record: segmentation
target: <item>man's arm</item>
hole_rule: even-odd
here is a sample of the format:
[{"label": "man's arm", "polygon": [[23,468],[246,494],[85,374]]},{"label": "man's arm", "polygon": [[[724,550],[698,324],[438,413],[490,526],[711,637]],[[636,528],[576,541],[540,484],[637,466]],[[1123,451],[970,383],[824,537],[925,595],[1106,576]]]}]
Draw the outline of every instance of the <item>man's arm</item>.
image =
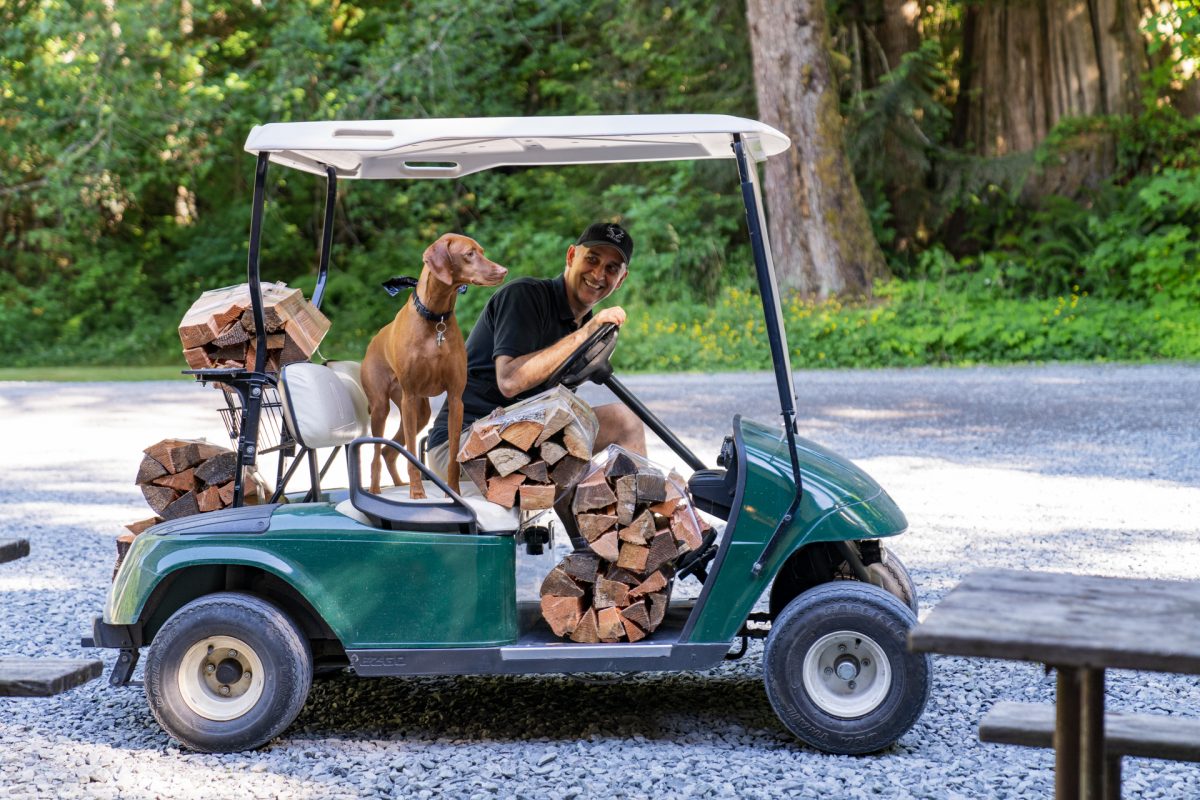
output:
[{"label": "man's arm", "polygon": [[566,358],[603,324],[612,322],[620,327],[626,320],[625,312],[619,306],[602,309],[583,327],[545,348],[519,357],[499,356],[495,359],[497,384],[500,391],[506,398],[512,398],[544,382],[562,363]]}]

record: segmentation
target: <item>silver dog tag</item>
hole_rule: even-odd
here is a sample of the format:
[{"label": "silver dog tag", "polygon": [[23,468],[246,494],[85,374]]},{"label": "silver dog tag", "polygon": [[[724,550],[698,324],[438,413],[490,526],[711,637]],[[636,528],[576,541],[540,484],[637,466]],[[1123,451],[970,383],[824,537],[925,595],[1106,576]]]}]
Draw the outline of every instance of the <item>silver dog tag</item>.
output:
[{"label": "silver dog tag", "polygon": [[445,331],[446,327],[444,322],[439,322],[436,327],[436,335],[435,340],[438,347],[442,346],[445,339]]}]

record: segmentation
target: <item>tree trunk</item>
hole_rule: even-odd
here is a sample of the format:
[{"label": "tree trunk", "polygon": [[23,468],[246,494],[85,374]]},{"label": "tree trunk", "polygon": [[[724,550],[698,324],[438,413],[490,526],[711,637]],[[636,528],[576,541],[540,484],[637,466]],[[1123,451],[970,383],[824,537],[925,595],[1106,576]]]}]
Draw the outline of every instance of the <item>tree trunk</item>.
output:
[{"label": "tree trunk", "polygon": [[808,295],[869,295],[873,280],[888,275],[884,259],[875,239],[843,145],[842,122],[828,56],[828,30],[823,0],[750,0],[747,4],[760,119],[790,136],[793,146],[788,152],[766,162],[764,187],[777,274],[782,285]]},{"label": "tree trunk", "polygon": [[1139,0],[998,0],[967,6],[964,24],[964,53],[960,100],[963,138],[981,155],[996,156],[1033,150],[1060,120],[1074,116],[1134,113],[1140,101],[1139,77],[1146,70],[1146,47],[1138,28]]}]

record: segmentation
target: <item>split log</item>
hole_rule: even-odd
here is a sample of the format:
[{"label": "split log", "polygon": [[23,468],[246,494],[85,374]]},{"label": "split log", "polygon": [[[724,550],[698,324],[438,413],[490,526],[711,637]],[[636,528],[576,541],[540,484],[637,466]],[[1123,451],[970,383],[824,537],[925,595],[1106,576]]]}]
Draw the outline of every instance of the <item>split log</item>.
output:
[{"label": "split log", "polygon": [[[520,473],[524,480],[519,494],[521,511],[542,511],[552,507],[555,497],[572,485],[585,470],[596,427],[594,415],[580,400],[564,389],[557,388],[504,409],[498,409],[472,425],[457,455],[465,473],[491,500],[493,495],[506,502],[511,483],[496,483],[497,479]],[[568,427],[576,438],[572,445],[583,457],[572,456],[563,438]]]},{"label": "split log", "polygon": [[541,601],[542,613],[556,635],[561,637],[572,634],[579,623],[584,611],[582,597],[572,597],[542,596]]},{"label": "split log", "polygon": [[[204,292],[193,304],[181,320],[178,330],[185,357],[192,368],[230,367],[253,368],[257,345],[248,283]],[[314,306],[305,300],[300,289],[287,287],[284,283],[261,283],[267,338],[267,369],[277,371],[283,364],[308,360],[330,328],[330,321]]]},{"label": "split log", "polygon": [[597,611],[597,635],[602,642],[617,642],[623,638],[625,630],[621,621],[620,612],[617,608],[613,607]]},{"label": "split log", "polygon": [[595,540],[589,543],[589,547],[598,555],[603,559],[610,562],[616,562],[619,557],[618,533],[614,530],[602,535]]},{"label": "split log", "polygon": [[518,449],[505,447],[497,447],[488,451],[486,457],[495,469],[496,473],[499,477],[505,477],[516,471],[530,462],[530,455]]},{"label": "split log", "polygon": [[[575,552],[563,559],[543,584],[544,615],[555,634],[567,629],[571,614],[561,608],[583,608],[577,626],[570,631],[571,640],[593,642],[639,641],[654,632],[662,623],[667,611],[676,561],[682,554],[700,547],[705,526],[695,513],[682,478],[672,472],[669,476],[640,457],[615,447],[606,452],[604,460],[578,480],[565,507],[571,509],[581,548],[586,541],[588,552]],[[564,597],[573,602],[568,606],[559,601]],[[570,454],[562,456],[563,461],[575,458]]]},{"label": "split log", "polygon": [[[237,455],[227,448],[212,444],[204,440],[164,439],[146,448],[135,479],[155,517],[128,526],[130,534],[122,534],[118,542],[119,553],[130,543],[124,539],[158,522],[223,509],[233,504]],[[255,473],[247,470],[247,503],[257,496],[261,481]]]},{"label": "split log", "polygon": [[556,488],[552,485],[540,485],[522,484],[519,488],[519,503],[521,510],[526,511],[549,509],[553,507],[556,492]]},{"label": "split log", "polygon": [[540,423],[532,420],[520,420],[504,427],[500,433],[501,438],[511,444],[520,451],[527,452],[532,446],[542,431],[544,426]]},{"label": "split log", "polygon": [[518,488],[527,477],[519,473],[514,473],[507,475],[488,479],[486,497],[488,501],[493,502],[510,509],[515,505]]},{"label": "split log", "polygon": [[549,465],[554,465],[567,454],[565,447],[553,441],[549,441],[540,445],[539,452],[544,462]]}]

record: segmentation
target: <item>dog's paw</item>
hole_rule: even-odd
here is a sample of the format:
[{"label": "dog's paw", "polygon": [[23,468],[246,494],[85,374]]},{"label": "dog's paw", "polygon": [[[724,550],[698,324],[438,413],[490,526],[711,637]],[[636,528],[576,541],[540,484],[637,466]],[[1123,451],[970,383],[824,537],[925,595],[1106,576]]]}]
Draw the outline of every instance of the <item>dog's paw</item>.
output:
[{"label": "dog's paw", "polygon": [[410,499],[426,499],[426,494],[422,485],[418,483],[414,483],[410,485]]}]

